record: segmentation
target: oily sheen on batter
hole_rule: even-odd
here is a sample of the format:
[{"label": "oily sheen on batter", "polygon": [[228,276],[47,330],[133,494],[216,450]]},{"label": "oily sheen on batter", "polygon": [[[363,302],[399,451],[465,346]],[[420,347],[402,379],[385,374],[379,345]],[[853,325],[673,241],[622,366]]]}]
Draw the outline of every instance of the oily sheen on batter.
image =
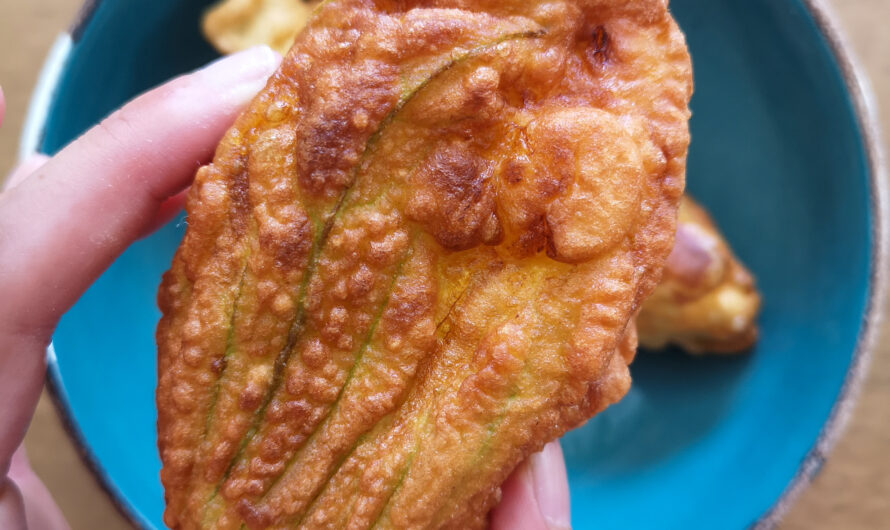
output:
[{"label": "oily sheen on batter", "polygon": [[636,347],[633,316],[657,282],[672,243],[678,201],[683,192],[692,70],[683,38],[662,0],[559,0],[545,3],[522,0],[335,0],[321,5],[272,79],[222,140],[213,163],[199,170],[187,201],[188,230],[160,289],[158,427],[167,505],[165,520],[172,528],[483,528],[504,479],[523,458],[621,398],[630,384],[627,366]]}]

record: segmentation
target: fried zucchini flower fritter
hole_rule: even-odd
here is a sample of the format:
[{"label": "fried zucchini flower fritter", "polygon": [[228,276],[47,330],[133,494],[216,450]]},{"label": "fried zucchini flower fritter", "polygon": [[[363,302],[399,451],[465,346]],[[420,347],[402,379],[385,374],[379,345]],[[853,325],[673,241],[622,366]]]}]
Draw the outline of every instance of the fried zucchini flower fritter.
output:
[{"label": "fried zucchini flower fritter", "polygon": [[[696,354],[713,353],[739,353],[751,347],[757,338],[757,317],[760,300],[753,278],[744,266],[734,255],[728,243],[698,204],[686,196],[681,206],[680,231],[684,233],[676,242],[675,254],[663,283],[643,306],[640,329],[640,343],[651,348],[660,348],[672,343]],[[204,22],[204,30],[209,40],[223,53],[233,53],[255,45],[266,44],[284,54],[290,47],[299,31],[306,25],[313,9],[320,4],[321,0],[223,0],[207,13]],[[709,254],[708,266],[689,266],[690,260]],[[677,283],[682,280],[687,289]]]},{"label": "fried zucchini flower fritter", "polygon": [[692,70],[684,41],[663,0],[334,0],[320,5],[273,78],[222,140],[212,164],[200,169],[188,198],[188,231],[160,288],[158,423],[167,523],[174,528],[482,528],[508,474],[526,456],[621,398],[630,384],[628,368],[637,341],[632,319],[655,285],[672,246],[678,202],[683,192]]}]

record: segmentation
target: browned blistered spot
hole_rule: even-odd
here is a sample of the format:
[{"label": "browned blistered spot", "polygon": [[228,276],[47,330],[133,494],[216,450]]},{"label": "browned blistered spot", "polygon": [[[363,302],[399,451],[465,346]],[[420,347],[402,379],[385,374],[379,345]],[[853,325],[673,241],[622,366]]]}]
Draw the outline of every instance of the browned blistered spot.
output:
[{"label": "browned blistered spot", "polygon": [[271,515],[264,510],[258,508],[252,503],[244,499],[240,499],[237,504],[237,510],[240,515],[249,528],[253,529],[258,528],[264,528],[268,527],[270,523]]},{"label": "browned blistered spot", "polygon": [[262,391],[262,387],[256,384],[249,383],[244,389],[241,396],[240,405],[243,410],[255,410],[260,405],[263,394]]},{"label": "browned blistered spot", "polygon": [[507,184],[517,184],[522,182],[525,177],[526,179],[525,170],[528,165],[517,163],[514,159],[510,159],[506,162],[506,166],[504,170],[504,179]]},{"label": "browned blistered spot", "polygon": [[248,189],[248,176],[246,170],[235,174],[229,182],[229,195],[231,199],[231,211],[230,216],[232,225],[236,231],[240,233],[247,229],[247,217],[250,207]]},{"label": "browned blistered spot", "polygon": [[600,25],[593,29],[590,52],[592,54],[591,62],[601,65],[608,60],[610,42],[608,34],[603,26]]},{"label": "browned blistered spot", "polygon": [[495,192],[492,180],[493,168],[491,163],[472,152],[468,144],[452,143],[437,149],[410,177],[412,192],[407,211],[410,216],[424,224],[425,228],[446,248],[456,250],[470,248],[479,244],[496,243],[501,233],[495,206]]},{"label": "browned blistered spot", "polygon": [[261,227],[258,234],[260,245],[269,248],[270,254],[274,256],[274,262],[277,267],[284,269],[291,269],[296,268],[304,264],[311,247],[311,223],[304,213],[292,206],[283,208],[287,211],[280,212],[280,216],[286,221],[275,225],[268,225]]},{"label": "browned blistered spot", "polygon": [[[298,131],[297,168],[297,177],[302,188],[315,195],[329,195],[342,191],[351,181],[352,171],[363,151],[363,145],[373,132],[367,123],[378,123],[397,98],[392,89],[398,81],[398,70],[393,66],[379,61],[337,73],[337,77],[323,78],[317,88],[330,90],[324,97],[316,99],[317,103],[305,126]],[[356,109],[353,113],[361,113],[367,118],[353,119],[346,109]],[[349,91],[341,90],[346,84],[351,85]]]}]

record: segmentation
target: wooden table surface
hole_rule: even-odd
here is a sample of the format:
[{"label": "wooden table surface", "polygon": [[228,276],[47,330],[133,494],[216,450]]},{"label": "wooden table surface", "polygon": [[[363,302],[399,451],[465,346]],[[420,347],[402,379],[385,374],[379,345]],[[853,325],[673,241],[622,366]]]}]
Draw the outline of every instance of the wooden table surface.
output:
[{"label": "wooden table surface", "polygon": [[[876,352],[868,379],[847,431],[815,482],[790,510],[781,526],[790,529],[867,529],[890,528],[890,371],[890,347],[884,346]],[[24,113],[29,96],[45,54],[56,35],[72,18],[82,0],[0,0],[0,83],[7,97],[7,117],[0,131],[0,175],[4,174],[13,164]],[[131,528],[101,491],[97,483],[86,470],[61,427],[53,407],[47,399],[42,399],[26,440],[33,466],[52,492],[75,530]],[[890,0],[832,0],[840,21],[872,82],[879,104],[883,103],[881,121],[886,131],[890,131],[890,34],[885,27],[890,15]],[[889,324],[883,331],[883,344],[890,345],[890,328]]]}]

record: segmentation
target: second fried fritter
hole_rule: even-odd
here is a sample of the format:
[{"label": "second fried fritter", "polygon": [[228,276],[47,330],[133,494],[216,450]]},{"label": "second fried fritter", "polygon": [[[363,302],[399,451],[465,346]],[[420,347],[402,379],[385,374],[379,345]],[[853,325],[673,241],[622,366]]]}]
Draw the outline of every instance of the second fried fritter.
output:
[{"label": "second fried fritter", "polygon": [[320,4],[322,0],[223,0],[207,12],[203,21],[203,30],[212,44],[222,53],[233,53],[258,45],[267,45],[284,55],[290,48],[296,36],[305,26],[314,8]]},{"label": "second fried fritter", "polygon": [[684,197],[680,207],[675,247],[667,262],[661,283],[645,303],[637,321],[642,345],[651,348],[659,348],[669,344],[676,345],[691,353],[739,353],[749,348],[756,342],[758,331],[756,319],[760,308],[760,297],[750,273],[735,256],[704,209],[688,197]]},{"label": "second fried fritter", "polygon": [[636,345],[632,317],[653,288],[672,245],[677,204],[683,190],[692,73],[685,44],[663,1],[561,0],[540,3],[521,0],[335,0],[321,6],[265,89],[225,137],[212,164],[200,170],[188,199],[189,229],[160,290],[158,425],[169,526],[176,528],[474,528],[484,526],[505,477],[526,456],[621,398],[630,383],[627,367]]}]

